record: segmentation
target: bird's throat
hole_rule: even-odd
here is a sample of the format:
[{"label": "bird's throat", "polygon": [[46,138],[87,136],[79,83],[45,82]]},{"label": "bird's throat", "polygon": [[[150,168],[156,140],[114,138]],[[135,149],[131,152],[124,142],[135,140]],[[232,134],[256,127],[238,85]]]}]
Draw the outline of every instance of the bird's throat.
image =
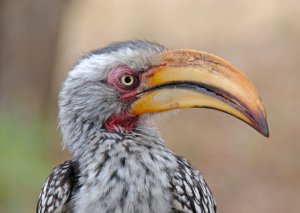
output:
[{"label": "bird's throat", "polygon": [[127,131],[131,131],[136,127],[138,120],[139,116],[131,114],[126,112],[124,113],[113,115],[105,121],[105,128],[109,131],[114,131],[120,128],[121,128]]}]

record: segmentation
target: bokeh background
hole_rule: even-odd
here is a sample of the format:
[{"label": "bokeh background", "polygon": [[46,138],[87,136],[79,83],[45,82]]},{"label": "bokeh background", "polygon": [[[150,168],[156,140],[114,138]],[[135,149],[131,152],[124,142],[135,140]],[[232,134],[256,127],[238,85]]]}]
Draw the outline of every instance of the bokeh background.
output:
[{"label": "bokeh background", "polygon": [[0,0],[0,213],[19,212],[34,212],[40,188],[51,169],[71,156],[65,151],[61,151],[60,134],[57,128],[57,95],[61,84],[67,72],[78,57],[90,50],[101,47],[115,41],[137,39],[145,39],[155,41],[172,48],[192,48],[217,54],[230,61],[245,72],[256,85],[267,109],[271,135],[270,139],[266,139],[240,121],[222,113],[210,110],[183,110],[175,116],[158,124],[168,146],[175,152],[186,157],[204,174],[217,200],[219,212],[226,213],[279,212],[300,213],[300,96],[300,2],[296,0],[228,0],[224,1],[210,0],[154,0],[150,1],[132,0],[67,0],[43,0]]}]

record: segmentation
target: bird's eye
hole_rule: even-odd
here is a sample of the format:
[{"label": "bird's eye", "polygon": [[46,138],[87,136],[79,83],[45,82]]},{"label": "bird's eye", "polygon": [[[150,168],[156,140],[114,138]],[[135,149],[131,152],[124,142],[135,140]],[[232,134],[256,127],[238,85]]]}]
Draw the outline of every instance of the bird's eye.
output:
[{"label": "bird's eye", "polygon": [[135,88],[138,84],[138,79],[135,75],[129,74],[125,74],[121,76],[119,80],[120,80],[120,84],[121,83],[123,88],[126,89],[131,89]]}]

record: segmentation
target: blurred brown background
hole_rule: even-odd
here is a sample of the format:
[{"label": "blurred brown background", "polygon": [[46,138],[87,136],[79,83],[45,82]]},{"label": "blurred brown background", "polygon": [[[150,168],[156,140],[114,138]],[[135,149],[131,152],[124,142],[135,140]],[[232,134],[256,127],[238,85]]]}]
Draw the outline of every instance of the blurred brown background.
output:
[{"label": "blurred brown background", "polygon": [[70,157],[66,151],[61,152],[59,132],[56,127],[57,106],[57,94],[64,76],[78,57],[90,50],[104,46],[113,41],[140,39],[152,40],[173,48],[192,48],[217,54],[230,61],[245,72],[256,85],[267,109],[271,135],[270,139],[266,139],[238,120],[225,114],[209,110],[183,110],[174,117],[160,123],[162,133],[169,147],[175,152],[186,157],[202,172],[212,189],[217,200],[219,211],[223,213],[282,212],[298,213],[300,208],[300,126],[298,122],[300,115],[300,57],[300,2],[296,0],[252,0],[247,1],[229,0],[225,1],[209,0],[154,0],[150,1],[132,0],[113,0],[109,1],[91,0],[54,1],[27,0],[23,1],[11,0],[0,0],[0,212],[34,212],[39,191],[47,175],[53,167]]}]

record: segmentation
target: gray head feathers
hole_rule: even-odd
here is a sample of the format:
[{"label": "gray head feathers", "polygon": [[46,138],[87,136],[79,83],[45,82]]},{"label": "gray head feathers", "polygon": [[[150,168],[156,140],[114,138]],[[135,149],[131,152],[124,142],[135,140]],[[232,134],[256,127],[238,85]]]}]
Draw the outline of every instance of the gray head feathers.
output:
[{"label": "gray head feathers", "polygon": [[75,66],[69,72],[63,84],[59,97],[59,124],[63,138],[63,144],[72,150],[79,145],[89,132],[95,131],[101,129],[104,121],[114,113],[118,113],[123,111],[125,106],[119,99],[119,93],[113,88],[108,85],[106,81],[108,74],[111,69],[120,65],[126,65],[137,71],[147,70],[155,63],[155,59],[160,52],[166,49],[161,45],[147,41],[126,41],[112,44],[104,48],[92,51],[81,58]]}]

